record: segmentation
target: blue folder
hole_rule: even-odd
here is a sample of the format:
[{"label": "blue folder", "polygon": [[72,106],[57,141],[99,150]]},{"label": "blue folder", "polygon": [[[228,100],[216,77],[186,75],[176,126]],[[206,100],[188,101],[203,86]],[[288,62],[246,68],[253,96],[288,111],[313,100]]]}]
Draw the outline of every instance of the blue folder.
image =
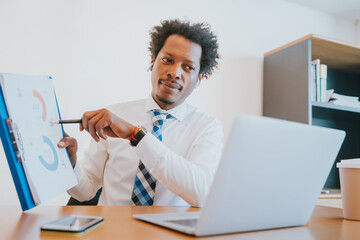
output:
[{"label": "blue folder", "polygon": [[21,205],[23,211],[33,208],[35,204],[32,197],[29,185],[27,181],[23,167],[20,159],[17,155],[17,148],[15,143],[15,139],[11,125],[7,124],[10,121],[8,113],[5,102],[4,96],[0,85],[0,135],[2,143],[6,156],[12,176],[14,183]]}]

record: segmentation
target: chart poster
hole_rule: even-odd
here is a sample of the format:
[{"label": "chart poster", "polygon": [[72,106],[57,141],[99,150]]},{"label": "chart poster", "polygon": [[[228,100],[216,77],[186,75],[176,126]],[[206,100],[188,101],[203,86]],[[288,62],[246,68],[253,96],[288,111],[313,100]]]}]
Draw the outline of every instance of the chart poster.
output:
[{"label": "chart poster", "polygon": [[9,116],[12,122],[12,126],[17,136],[17,143],[22,159],[28,181],[32,184],[31,191],[37,202],[43,203],[64,192],[77,184],[77,180],[67,153],[65,149],[58,149],[57,144],[63,136],[63,130],[61,125],[51,123],[60,119],[60,115],[57,103],[52,78],[47,76],[32,76],[12,74],[2,74],[2,89],[6,104]]}]

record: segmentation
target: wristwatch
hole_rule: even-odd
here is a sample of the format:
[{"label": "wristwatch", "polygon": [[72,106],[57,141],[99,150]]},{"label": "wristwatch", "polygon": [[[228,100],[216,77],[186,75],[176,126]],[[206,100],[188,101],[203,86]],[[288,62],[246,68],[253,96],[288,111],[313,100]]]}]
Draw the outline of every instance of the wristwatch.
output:
[{"label": "wristwatch", "polygon": [[139,129],[138,133],[135,134],[130,140],[130,144],[132,147],[136,147],[143,137],[146,135],[147,131],[144,127],[140,126],[137,128]]}]

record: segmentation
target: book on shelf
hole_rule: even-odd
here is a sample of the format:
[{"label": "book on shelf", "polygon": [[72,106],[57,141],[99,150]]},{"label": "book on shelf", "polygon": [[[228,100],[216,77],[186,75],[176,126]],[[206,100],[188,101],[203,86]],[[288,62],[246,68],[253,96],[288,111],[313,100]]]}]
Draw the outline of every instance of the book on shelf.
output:
[{"label": "book on shelf", "polygon": [[313,84],[312,91],[312,97],[313,101],[320,102],[328,102],[327,95],[327,65],[323,64],[320,64],[320,59],[316,59],[312,61],[311,76],[312,74],[312,86]]},{"label": "book on shelf", "polygon": [[327,65],[324,64],[320,64],[320,102],[327,102]]},{"label": "book on shelf", "polygon": [[312,86],[310,87],[311,91],[310,95],[311,95],[313,103],[314,102],[316,101],[316,80],[315,82],[316,76],[315,65],[312,61],[310,70],[311,72],[311,84]]},{"label": "book on shelf", "polygon": [[313,80],[313,100],[317,102],[320,102],[321,91],[320,76],[320,59],[316,59],[312,61]]}]

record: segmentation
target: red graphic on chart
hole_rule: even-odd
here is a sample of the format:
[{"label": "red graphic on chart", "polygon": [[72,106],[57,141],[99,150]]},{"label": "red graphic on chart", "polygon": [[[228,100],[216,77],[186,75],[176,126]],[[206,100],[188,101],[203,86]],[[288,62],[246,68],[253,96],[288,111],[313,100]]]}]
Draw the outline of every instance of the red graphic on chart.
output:
[{"label": "red graphic on chart", "polygon": [[35,98],[39,99],[40,102],[42,106],[42,119],[45,123],[46,119],[46,106],[45,102],[43,98],[39,92],[35,90],[33,90],[33,94]]}]

